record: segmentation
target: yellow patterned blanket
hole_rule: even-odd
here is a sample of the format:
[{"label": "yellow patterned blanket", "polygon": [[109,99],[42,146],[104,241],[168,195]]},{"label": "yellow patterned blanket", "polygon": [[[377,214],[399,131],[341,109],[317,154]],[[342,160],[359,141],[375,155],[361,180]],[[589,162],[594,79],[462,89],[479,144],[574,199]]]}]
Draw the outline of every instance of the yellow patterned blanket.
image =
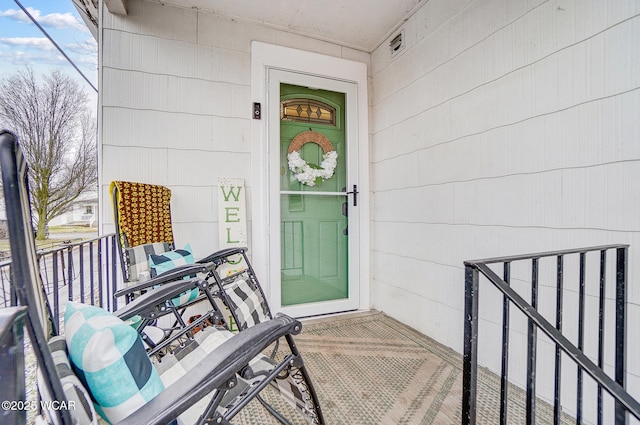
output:
[{"label": "yellow patterned blanket", "polygon": [[114,193],[112,189],[117,188],[116,197],[117,216],[115,218],[118,222],[120,232],[119,236],[123,247],[132,247],[144,244],[159,242],[173,243],[173,237],[170,206],[171,191],[164,186],[122,181],[113,181],[110,186],[110,193]]}]

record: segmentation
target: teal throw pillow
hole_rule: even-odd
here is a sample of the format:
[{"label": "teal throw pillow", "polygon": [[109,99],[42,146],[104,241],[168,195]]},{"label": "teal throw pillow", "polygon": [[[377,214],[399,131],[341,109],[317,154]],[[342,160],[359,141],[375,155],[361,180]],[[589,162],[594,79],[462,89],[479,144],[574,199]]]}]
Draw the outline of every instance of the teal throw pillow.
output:
[{"label": "teal throw pillow", "polygon": [[[150,254],[148,259],[152,277],[158,276],[175,268],[176,267],[195,263],[190,244],[187,244],[184,249],[178,249],[160,254]],[[186,304],[196,299],[199,294],[199,288],[194,288],[179,295],[179,296],[171,300],[176,307]],[[185,279],[189,279],[191,277],[186,275]]]},{"label": "teal throw pillow", "polygon": [[102,308],[68,301],[64,318],[66,339],[70,359],[75,373],[89,391],[97,411],[101,416],[111,423],[116,423],[128,416],[164,390],[164,385],[146,353],[141,339],[135,329]]}]

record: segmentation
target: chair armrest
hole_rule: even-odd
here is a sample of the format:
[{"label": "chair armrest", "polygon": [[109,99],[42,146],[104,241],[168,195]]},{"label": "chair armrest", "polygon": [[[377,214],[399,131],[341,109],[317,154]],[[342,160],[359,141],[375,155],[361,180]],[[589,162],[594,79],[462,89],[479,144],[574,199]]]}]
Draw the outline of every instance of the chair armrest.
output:
[{"label": "chair armrest", "polygon": [[220,265],[222,259],[235,254],[240,254],[246,251],[248,249],[245,247],[233,247],[231,248],[223,249],[215,252],[204,258],[197,261],[197,263],[210,263],[212,262],[216,264],[216,266]]},{"label": "chair armrest", "polygon": [[196,402],[212,392],[217,388],[224,387],[229,380],[263,350],[278,339],[289,334],[299,334],[302,326],[300,322],[285,315],[279,313],[274,319],[260,323],[234,336],[223,343],[182,377],[168,388],[142,407],[119,423],[123,425],[156,425],[167,424],[189,408]]},{"label": "chair armrest", "polygon": [[197,278],[189,280],[180,280],[164,284],[138,297],[131,302],[118,309],[114,314],[122,320],[126,320],[136,315],[142,314],[146,312],[154,312],[158,306],[162,306],[164,302],[173,298],[186,291],[201,285],[201,280]]},{"label": "chair armrest", "polygon": [[200,264],[191,264],[187,265],[182,265],[155,277],[144,282],[133,285],[119,290],[114,293],[115,298],[123,296],[159,285],[165,284],[169,282],[176,281],[188,276],[200,273],[204,273],[208,271],[206,265]]}]

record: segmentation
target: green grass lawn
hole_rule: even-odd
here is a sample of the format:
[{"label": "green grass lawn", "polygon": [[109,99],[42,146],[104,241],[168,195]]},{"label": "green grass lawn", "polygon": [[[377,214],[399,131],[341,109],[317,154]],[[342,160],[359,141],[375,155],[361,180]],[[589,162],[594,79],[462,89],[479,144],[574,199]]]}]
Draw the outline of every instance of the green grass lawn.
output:
[{"label": "green grass lawn", "polygon": [[49,226],[50,235],[55,235],[55,233],[79,233],[98,232],[97,227],[77,226]]},{"label": "green grass lawn", "polygon": [[[55,235],[59,234],[80,233],[86,233],[95,232],[97,236],[98,231],[96,227],[91,228],[86,226],[53,226],[49,228],[49,238],[45,240],[36,240],[36,250],[50,249],[54,248],[69,240],[69,237],[60,238]],[[8,239],[0,239],[0,252],[9,251],[10,247]],[[78,242],[81,238],[76,239],[72,238],[72,242]]]}]

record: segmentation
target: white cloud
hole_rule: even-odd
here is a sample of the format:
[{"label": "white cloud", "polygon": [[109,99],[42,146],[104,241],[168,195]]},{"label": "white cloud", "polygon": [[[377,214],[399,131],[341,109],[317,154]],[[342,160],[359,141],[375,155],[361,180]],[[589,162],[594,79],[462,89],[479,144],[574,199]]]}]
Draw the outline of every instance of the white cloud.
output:
[{"label": "white cloud", "polygon": [[[26,65],[37,71],[55,68],[69,69],[71,74],[75,76],[75,70],[70,70],[70,65],[63,56],[47,38],[38,34],[34,37],[19,37],[17,31],[0,31],[0,59],[6,66],[0,68],[0,78],[12,75]],[[42,14],[40,10],[26,8],[32,16],[45,28],[62,29],[59,33],[53,32],[53,36],[63,47],[85,74],[92,76],[94,81],[97,73],[97,44],[82,21],[78,20],[72,13],[60,13]],[[35,29],[30,19],[20,10],[8,9],[4,10],[0,9],[0,21],[4,17],[6,27],[12,26],[8,20],[16,22],[25,23]],[[81,84],[86,84],[82,79]]]},{"label": "white cloud", "polygon": [[30,47],[42,50],[52,50],[55,48],[51,42],[47,38],[43,37],[15,37],[13,38],[0,38],[0,43],[11,46]]},{"label": "white cloud", "polygon": [[41,65],[66,66],[67,62],[62,55],[51,53],[38,52],[38,53],[19,51],[14,51],[10,52],[0,52],[0,58],[7,63],[17,66],[30,65],[28,66],[36,67]]},{"label": "white cloud", "polygon": [[[31,22],[29,18],[24,14],[22,10],[9,9],[5,11],[0,11],[0,16],[7,17],[17,21],[24,22]],[[31,11],[29,12],[31,13],[32,8],[28,8],[26,9]]]},{"label": "white cloud", "polygon": [[[85,25],[71,13],[53,13],[45,15],[42,15],[40,11],[31,7],[27,7],[28,12],[34,17],[38,23],[44,27],[56,28],[60,29],[67,28],[71,28],[83,31],[88,31]],[[5,11],[0,11],[0,17],[4,16],[17,21],[22,22],[31,23],[31,21],[22,10],[9,9]]]}]

